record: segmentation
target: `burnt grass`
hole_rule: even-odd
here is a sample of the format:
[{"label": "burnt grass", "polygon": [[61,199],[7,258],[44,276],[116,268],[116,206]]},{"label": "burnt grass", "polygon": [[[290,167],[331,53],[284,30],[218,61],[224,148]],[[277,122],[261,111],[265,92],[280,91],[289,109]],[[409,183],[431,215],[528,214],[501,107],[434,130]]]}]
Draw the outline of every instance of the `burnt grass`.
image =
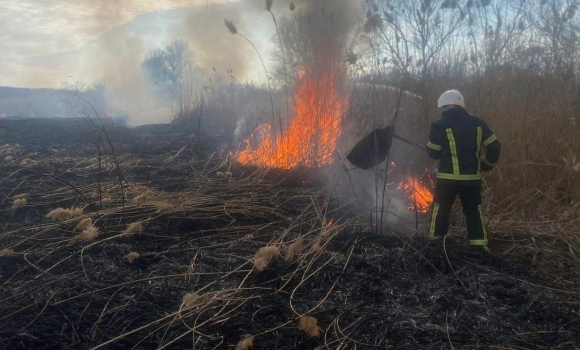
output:
[{"label": "burnt grass", "polygon": [[[165,199],[177,205],[174,213],[156,214],[153,206],[132,206],[128,193],[125,210],[117,199],[106,209],[91,194],[99,182],[110,191],[119,190],[111,157],[98,173],[96,166],[79,166],[97,155],[93,129],[78,120],[1,120],[1,144],[21,145],[12,151],[15,157],[35,160],[34,166],[22,166],[17,160],[7,163],[0,159],[0,249],[11,248],[15,254],[0,258],[0,345],[5,349],[229,349],[233,349],[245,335],[254,335],[254,349],[426,349],[431,348],[574,349],[580,346],[580,315],[577,302],[570,301],[570,295],[549,287],[552,281],[498,255],[484,256],[469,251],[462,240],[431,242],[421,236],[410,238],[398,233],[396,226],[381,234],[358,229],[336,209],[341,203],[316,181],[306,181],[297,174],[269,174],[256,181],[253,171],[225,161],[219,146],[222,140],[207,137],[201,140],[169,126],[151,126],[134,129],[105,125],[121,163],[127,193],[135,182],[164,193]],[[252,270],[252,259],[257,250],[280,237],[282,231],[310,242],[329,230],[323,249],[289,262],[281,256],[275,257],[263,272]],[[72,242],[74,222],[51,223],[44,217],[52,208],[83,205],[85,213],[98,220],[101,233],[94,242]],[[299,329],[299,318],[303,313],[316,318],[321,329],[319,337],[309,337]],[[311,206],[326,197],[329,217],[336,218],[336,225],[312,231],[323,224]],[[126,224],[141,219],[147,223],[141,234],[116,237]],[[11,196],[28,192],[26,207],[13,210]],[[215,170],[231,170],[234,180],[229,184],[215,178]],[[181,300],[189,291],[200,295],[194,307],[186,308]],[[131,263],[125,257],[132,250],[141,256]],[[190,199],[201,204],[185,204]]]}]

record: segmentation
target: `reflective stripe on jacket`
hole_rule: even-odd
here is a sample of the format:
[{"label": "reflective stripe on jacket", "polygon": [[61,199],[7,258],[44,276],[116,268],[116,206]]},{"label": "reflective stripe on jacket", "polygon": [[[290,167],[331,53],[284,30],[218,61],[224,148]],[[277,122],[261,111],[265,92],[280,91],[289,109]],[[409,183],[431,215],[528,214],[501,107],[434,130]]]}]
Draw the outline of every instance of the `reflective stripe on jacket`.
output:
[{"label": "reflective stripe on jacket", "polygon": [[460,107],[454,107],[443,113],[442,118],[431,124],[429,139],[427,146],[427,151],[432,159],[440,159],[437,179],[467,181],[474,181],[481,180],[483,171],[492,169],[500,158],[501,144],[489,127],[484,121],[471,115],[464,109]]}]

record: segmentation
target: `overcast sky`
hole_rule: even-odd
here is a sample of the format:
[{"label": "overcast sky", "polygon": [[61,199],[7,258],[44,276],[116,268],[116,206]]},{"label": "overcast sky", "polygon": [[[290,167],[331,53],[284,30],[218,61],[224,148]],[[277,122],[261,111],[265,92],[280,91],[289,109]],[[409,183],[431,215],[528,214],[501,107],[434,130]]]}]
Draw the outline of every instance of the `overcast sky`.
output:
[{"label": "overcast sky", "polygon": [[[41,87],[58,87],[62,81],[84,81],[90,83],[101,79],[114,83],[121,83],[122,77],[133,72],[145,55],[154,48],[162,46],[175,39],[184,39],[189,42],[197,63],[201,65],[237,69],[237,74],[246,77],[255,58],[245,43],[229,34],[223,25],[223,18],[233,19],[241,30],[248,36],[254,39],[261,50],[267,51],[270,44],[270,34],[271,19],[265,10],[263,0],[58,0],[0,0],[0,86]],[[275,4],[280,11],[290,1],[278,0]]]}]

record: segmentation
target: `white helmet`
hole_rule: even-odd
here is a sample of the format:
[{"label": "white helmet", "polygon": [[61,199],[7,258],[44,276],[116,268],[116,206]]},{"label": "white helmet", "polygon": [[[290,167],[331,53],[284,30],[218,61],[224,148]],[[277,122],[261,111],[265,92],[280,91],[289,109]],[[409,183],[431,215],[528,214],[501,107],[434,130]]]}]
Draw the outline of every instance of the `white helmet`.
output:
[{"label": "white helmet", "polygon": [[450,105],[454,105],[464,107],[464,99],[461,93],[457,90],[451,90],[444,92],[439,98],[437,104],[438,108],[442,108],[444,106]]}]

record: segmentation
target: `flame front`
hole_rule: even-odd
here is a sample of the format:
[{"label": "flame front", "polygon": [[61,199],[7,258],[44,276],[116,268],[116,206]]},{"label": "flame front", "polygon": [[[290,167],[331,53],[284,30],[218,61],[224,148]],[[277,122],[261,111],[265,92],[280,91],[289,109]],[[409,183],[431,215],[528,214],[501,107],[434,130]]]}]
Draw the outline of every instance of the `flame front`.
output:
[{"label": "flame front", "polygon": [[411,203],[408,209],[410,210],[414,210],[416,206],[418,212],[423,213],[427,213],[433,201],[433,195],[431,190],[426,186],[412,176],[410,175],[404,175],[402,181],[398,185],[398,189],[402,191],[405,195],[411,202]]},{"label": "flame front", "polygon": [[[342,112],[347,106],[347,100],[340,86],[341,70],[331,66],[321,69],[308,68],[303,69],[297,82],[294,94],[294,118],[285,132],[277,136],[270,123],[259,127],[246,142],[246,149],[240,153],[237,159],[240,163],[284,169],[291,169],[299,166],[314,167],[320,167],[333,161],[337,141],[341,133],[341,118]],[[256,148],[252,148],[251,141],[258,136],[263,140]]]}]

